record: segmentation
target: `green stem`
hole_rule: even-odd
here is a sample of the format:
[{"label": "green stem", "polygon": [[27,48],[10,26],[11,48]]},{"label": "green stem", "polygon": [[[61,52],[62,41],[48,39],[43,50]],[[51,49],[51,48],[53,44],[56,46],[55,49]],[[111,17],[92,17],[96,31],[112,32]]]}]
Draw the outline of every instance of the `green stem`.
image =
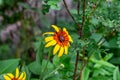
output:
[{"label": "green stem", "polygon": [[47,67],[50,57],[50,53],[49,53],[47,62],[43,71],[43,73],[46,71]]},{"label": "green stem", "polygon": [[64,66],[59,65],[61,66],[59,66],[54,70],[45,76],[43,79],[44,80],[48,77],[53,74],[62,67]]},{"label": "green stem", "polygon": [[47,66],[49,62],[51,52],[51,48],[49,51],[47,62],[44,68],[40,77],[40,80],[41,80],[43,75],[45,72],[47,68]]}]

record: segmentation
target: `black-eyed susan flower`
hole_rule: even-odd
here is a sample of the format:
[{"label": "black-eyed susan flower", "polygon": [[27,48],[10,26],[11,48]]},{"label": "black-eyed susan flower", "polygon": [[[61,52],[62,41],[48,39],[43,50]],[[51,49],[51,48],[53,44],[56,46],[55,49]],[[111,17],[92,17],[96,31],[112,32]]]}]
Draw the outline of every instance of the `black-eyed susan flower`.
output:
[{"label": "black-eyed susan flower", "polygon": [[54,56],[58,51],[58,57],[60,57],[64,54],[62,53],[67,54],[68,54],[68,49],[70,45],[70,42],[74,42],[73,41],[71,37],[66,29],[66,28],[61,29],[55,25],[52,25],[53,29],[54,27],[55,32],[47,32],[43,34],[50,34],[53,36],[49,36],[45,38],[45,42],[48,43],[44,46],[47,47],[54,46],[53,53]]},{"label": "black-eyed susan flower", "polygon": [[20,75],[19,73],[19,69],[17,67],[16,70],[15,77],[12,73],[8,73],[3,76],[5,80],[26,80],[26,73],[23,71]]}]

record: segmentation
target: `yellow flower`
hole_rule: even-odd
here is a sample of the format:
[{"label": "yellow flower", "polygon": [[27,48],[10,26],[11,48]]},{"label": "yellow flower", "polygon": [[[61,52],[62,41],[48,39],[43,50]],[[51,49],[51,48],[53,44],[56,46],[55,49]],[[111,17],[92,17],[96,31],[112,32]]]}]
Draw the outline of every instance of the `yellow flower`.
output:
[{"label": "yellow flower", "polygon": [[17,67],[16,70],[15,77],[12,73],[8,73],[3,76],[5,80],[26,80],[26,73],[24,71],[20,74],[22,75],[19,75],[19,69]]},{"label": "yellow flower", "polygon": [[54,56],[59,50],[58,57],[60,57],[64,54],[62,53],[67,54],[68,54],[68,49],[70,45],[70,42],[74,42],[73,41],[71,37],[66,29],[66,28],[61,29],[55,25],[52,25],[53,29],[54,27],[55,32],[47,32],[43,34],[51,34],[53,35],[45,38],[45,42],[48,43],[44,46],[47,47],[54,46],[53,53]]}]

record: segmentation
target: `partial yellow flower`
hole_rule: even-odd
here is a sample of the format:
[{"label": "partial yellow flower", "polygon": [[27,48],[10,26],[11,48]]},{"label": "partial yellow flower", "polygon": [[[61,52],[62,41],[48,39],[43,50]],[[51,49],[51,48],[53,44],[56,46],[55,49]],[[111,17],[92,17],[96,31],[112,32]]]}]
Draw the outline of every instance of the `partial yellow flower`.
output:
[{"label": "partial yellow flower", "polygon": [[53,53],[54,56],[58,51],[58,57],[60,57],[64,54],[62,53],[67,54],[68,54],[68,49],[70,45],[70,42],[74,42],[73,41],[71,37],[66,29],[66,28],[61,29],[55,25],[52,25],[53,29],[54,27],[55,32],[47,32],[43,34],[50,34],[53,36],[49,36],[45,38],[45,42],[48,43],[44,46],[47,47],[54,46]]},{"label": "partial yellow flower", "polygon": [[12,73],[8,73],[3,76],[5,80],[26,80],[26,73],[23,71],[20,75],[19,73],[19,69],[17,67],[16,70],[15,77]]}]

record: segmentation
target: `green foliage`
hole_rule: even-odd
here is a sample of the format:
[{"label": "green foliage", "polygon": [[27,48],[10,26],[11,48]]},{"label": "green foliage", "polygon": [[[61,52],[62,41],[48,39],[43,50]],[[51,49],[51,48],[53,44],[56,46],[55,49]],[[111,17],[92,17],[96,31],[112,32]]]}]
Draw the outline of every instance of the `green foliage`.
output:
[{"label": "green foliage", "polygon": [[0,74],[1,74],[13,71],[15,68],[16,70],[17,65],[18,66],[20,59],[12,59],[10,60],[0,61],[0,64],[3,66],[0,66],[0,72],[1,70]]},{"label": "green foliage", "polygon": [[58,3],[61,1],[59,0],[47,0],[43,1],[45,2],[42,6],[42,13],[44,14],[48,13],[50,9],[59,10],[60,10],[60,6],[59,8]]},{"label": "green foliage", "polygon": [[31,63],[30,62],[29,66],[28,66],[31,72],[37,75],[40,75],[41,71],[41,65],[37,62],[36,61]]},{"label": "green foliage", "polygon": [[35,44],[36,57],[36,61],[40,64],[42,64],[43,52],[44,46],[42,41],[44,40],[44,37],[40,37],[39,39],[38,37],[38,40]]},{"label": "green foliage", "polygon": [[[0,0],[0,19],[2,15],[3,20],[0,20],[0,36],[2,31],[9,32],[3,35],[7,35],[7,40],[3,41],[1,35],[0,44],[0,79],[3,80],[3,75],[10,72],[13,73],[18,66],[22,71],[25,71],[27,76],[25,80],[73,80],[76,61],[76,56],[78,53],[78,65],[76,69],[76,80],[90,80],[120,80],[120,24],[120,0],[86,0],[86,4],[85,15],[83,12],[84,8],[83,9],[84,0],[80,1],[79,9],[78,8],[78,0],[72,0],[69,4],[69,0],[65,0],[71,14],[70,16],[68,12],[66,15],[66,9],[63,3],[62,0],[39,0],[35,3],[30,0]],[[65,27],[73,39],[73,43],[70,43],[70,47],[69,47],[67,55],[63,54],[63,56],[59,58],[57,54],[53,55],[54,46],[49,48],[45,48],[45,37],[47,36],[42,34],[47,31],[50,32],[54,32],[49,25],[54,23],[61,28]],[[18,25],[16,21],[20,21],[21,23],[19,27],[17,27],[16,31],[10,29],[10,32],[8,29],[8,25],[13,24]],[[81,27],[83,23],[83,17],[85,19],[84,24],[81,31]],[[54,14],[48,14],[53,11]],[[74,21],[70,19],[74,17]],[[13,43],[18,40],[18,43]],[[8,14],[10,10],[11,14]],[[18,39],[14,39],[18,36]],[[61,13],[62,9],[64,11]],[[78,14],[78,10],[80,11]],[[13,35],[18,34],[15,36]]]}]

